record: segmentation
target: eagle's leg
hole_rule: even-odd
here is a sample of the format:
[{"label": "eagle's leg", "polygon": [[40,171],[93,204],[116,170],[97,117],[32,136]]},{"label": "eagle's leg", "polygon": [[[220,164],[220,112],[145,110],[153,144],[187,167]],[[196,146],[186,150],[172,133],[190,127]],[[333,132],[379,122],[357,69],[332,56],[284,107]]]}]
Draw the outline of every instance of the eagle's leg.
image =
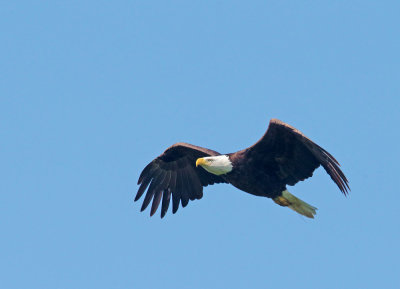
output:
[{"label": "eagle's leg", "polygon": [[274,198],[273,199],[274,202],[281,206],[286,206],[290,208],[300,214],[310,218],[314,218],[314,216],[316,213],[317,208],[314,207],[299,199],[290,193],[286,190],[285,190],[278,196]]}]

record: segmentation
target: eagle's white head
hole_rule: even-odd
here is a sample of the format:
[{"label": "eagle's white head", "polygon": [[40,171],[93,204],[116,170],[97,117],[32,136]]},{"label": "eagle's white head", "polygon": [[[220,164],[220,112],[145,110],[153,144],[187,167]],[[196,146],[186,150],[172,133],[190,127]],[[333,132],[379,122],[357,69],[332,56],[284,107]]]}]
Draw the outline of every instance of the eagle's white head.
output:
[{"label": "eagle's white head", "polygon": [[228,173],[231,171],[233,167],[228,155],[220,155],[218,156],[213,156],[209,157],[199,158],[196,161],[196,167],[200,165],[201,166],[206,170],[211,173],[216,175],[220,175]]}]

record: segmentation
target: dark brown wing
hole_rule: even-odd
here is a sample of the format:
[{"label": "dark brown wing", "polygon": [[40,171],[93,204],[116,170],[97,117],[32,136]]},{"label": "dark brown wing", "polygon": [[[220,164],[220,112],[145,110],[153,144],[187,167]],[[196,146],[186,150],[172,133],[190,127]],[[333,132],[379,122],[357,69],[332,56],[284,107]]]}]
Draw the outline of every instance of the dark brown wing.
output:
[{"label": "dark brown wing", "polygon": [[338,161],[330,154],[305,136],[299,131],[291,126],[277,119],[272,119],[266,132],[262,138],[254,145],[245,150],[248,157],[259,165],[274,169],[277,174],[285,184],[292,185],[307,178],[312,176],[314,170],[321,164],[342,192],[346,195],[350,189],[346,177],[340,169]]},{"label": "dark brown wing", "polygon": [[156,211],[162,199],[161,212],[161,217],[164,217],[168,209],[172,193],[173,214],[177,212],[180,201],[183,208],[188,204],[189,200],[201,199],[203,195],[203,187],[209,185],[216,183],[222,183],[226,181],[217,175],[209,173],[201,167],[195,165],[197,158],[220,155],[218,152],[189,144],[183,143],[177,143],[168,148],[164,152],[145,167],[140,176],[138,182],[140,185],[135,200],[136,201],[141,197],[149,186],[141,208],[141,212],[148,206],[151,200],[153,200],[150,215],[152,216]]}]

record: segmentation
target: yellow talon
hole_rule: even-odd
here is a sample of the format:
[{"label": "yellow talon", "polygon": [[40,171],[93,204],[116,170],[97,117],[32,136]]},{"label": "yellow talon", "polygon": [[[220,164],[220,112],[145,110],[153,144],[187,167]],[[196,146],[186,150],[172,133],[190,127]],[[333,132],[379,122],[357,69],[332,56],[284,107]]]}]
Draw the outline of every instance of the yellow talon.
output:
[{"label": "yellow talon", "polygon": [[273,199],[273,201],[279,205],[282,206],[288,206],[292,204],[287,200],[287,199],[282,196],[279,196]]}]

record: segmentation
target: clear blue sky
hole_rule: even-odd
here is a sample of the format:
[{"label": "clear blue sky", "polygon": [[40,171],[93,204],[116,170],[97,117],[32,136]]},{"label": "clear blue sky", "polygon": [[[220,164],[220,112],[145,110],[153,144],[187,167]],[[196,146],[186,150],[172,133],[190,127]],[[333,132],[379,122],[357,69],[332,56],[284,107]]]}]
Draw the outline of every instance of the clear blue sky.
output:
[{"label": "clear blue sky", "polygon": [[[201,1],[1,1],[0,13],[0,288],[7,288],[266,288],[400,288],[399,140],[400,80],[400,3],[396,1]],[[259,139],[266,129],[270,118],[278,118],[295,126],[335,156],[349,179],[352,192],[346,199],[322,169],[317,170],[314,177],[291,188],[291,192],[319,209],[316,219],[309,220],[275,204],[271,200],[248,195],[228,185],[206,187],[202,200],[193,202],[173,215],[149,217],[149,211],[140,214],[141,203],[133,203],[137,179],[143,167],[172,143],[184,141],[227,153],[247,147]]]}]

